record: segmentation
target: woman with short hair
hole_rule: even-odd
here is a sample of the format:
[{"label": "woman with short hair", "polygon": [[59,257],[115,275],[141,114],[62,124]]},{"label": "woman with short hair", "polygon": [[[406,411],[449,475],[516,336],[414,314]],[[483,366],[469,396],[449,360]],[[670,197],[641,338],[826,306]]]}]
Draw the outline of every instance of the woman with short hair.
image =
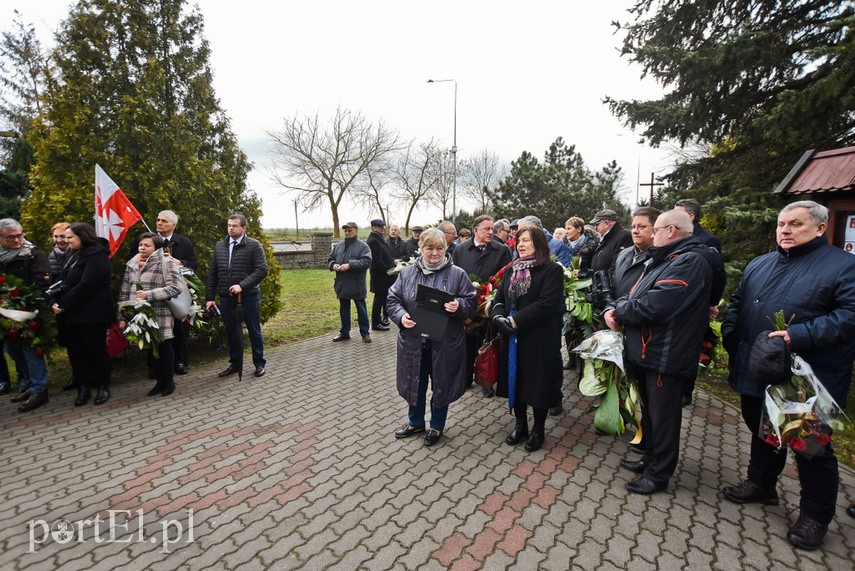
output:
[{"label": "woman with short hair", "polygon": [[[158,356],[155,360],[156,383],[146,396],[168,396],[174,392],[174,353],[170,341],[173,336],[174,318],[166,300],[177,295],[181,292],[182,277],[178,265],[173,258],[163,255],[163,238],[153,232],[144,232],[138,238],[138,254],[127,262],[120,297],[120,305],[126,301],[145,300],[149,302],[155,311],[162,338],[156,347]],[[120,320],[120,325],[124,328],[126,323]]]},{"label": "woman with short hair", "polygon": [[[461,397],[467,389],[466,368],[466,341],[464,321],[473,314],[476,304],[476,292],[466,272],[453,264],[450,257],[446,256],[447,243],[443,231],[433,228],[422,232],[419,242],[420,255],[415,264],[403,269],[398,279],[390,289],[387,300],[389,317],[401,328],[397,339],[397,392],[408,402],[408,422],[395,432],[395,437],[401,439],[425,432],[426,394],[430,378],[432,390],[430,427],[424,441],[425,446],[434,446],[443,433],[449,405]],[[417,324],[411,316],[416,306],[416,296],[419,285],[435,288],[451,294],[454,298],[444,304],[444,310],[449,319],[443,340],[432,340],[413,331]]]}]

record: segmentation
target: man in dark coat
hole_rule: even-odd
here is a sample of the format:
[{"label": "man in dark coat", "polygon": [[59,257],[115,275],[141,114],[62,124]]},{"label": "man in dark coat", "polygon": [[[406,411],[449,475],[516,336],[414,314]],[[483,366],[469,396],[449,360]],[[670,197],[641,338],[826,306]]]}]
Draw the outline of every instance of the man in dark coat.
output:
[{"label": "man in dark coat", "polygon": [[334,285],[335,292],[340,304],[341,329],[339,335],[333,338],[333,342],[350,340],[351,319],[350,300],[354,302],[357,312],[360,333],[364,342],[371,343],[368,313],[365,299],[367,295],[366,286],[366,274],[372,262],[372,255],[369,246],[357,237],[358,226],[353,222],[348,222],[342,226],[345,232],[345,239],[335,245],[328,259],[328,268],[336,273]]},{"label": "man in dark coat", "polygon": [[419,246],[419,240],[424,227],[418,226],[413,226],[411,229],[411,237],[404,241],[407,254],[407,260],[412,259],[418,256]]},{"label": "man in dark coat", "polygon": [[[0,219],[0,273],[14,275],[26,283],[44,291],[49,287],[51,278],[49,262],[46,255],[34,245],[25,239],[22,227],[18,221],[10,218]],[[48,403],[48,372],[43,356],[38,354],[34,348],[13,343],[8,343],[7,350],[15,363],[19,376],[19,395],[12,398],[12,402],[20,402],[19,412],[27,412]],[[0,378],[0,394],[9,393],[9,377],[7,369],[5,378]],[[20,378],[23,371],[28,371],[28,378]],[[5,365],[0,370],[0,375],[5,371]]]},{"label": "man in dark coat", "polygon": [[645,436],[645,453],[640,461],[621,460],[621,466],[642,476],[629,483],[625,486],[631,493],[650,494],[665,489],[678,463],[680,438],[682,379],[697,373],[699,349],[708,323],[708,307],[713,269],[719,258],[719,251],[699,243],[692,235],[691,221],[686,213],[677,209],[660,214],[654,228],[654,245],[650,249],[650,260],[641,277],[628,295],[619,299],[604,315],[607,326],[616,331],[624,327],[628,368],[638,382],[642,403],[642,431]]},{"label": "man in dark coat", "polygon": [[613,273],[617,257],[621,250],[633,246],[632,237],[629,231],[623,229],[619,222],[617,213],[609,208],[598,212],[590,222],[601,236],[600,242],[592,256],[590,269],[591,273],[604,270]]},{"label": "man in dark coat", "polygon": [[[730,355],[730,384],[741,396],[742,417],[752,434],[747,479],[738,485],[724,488],[724,496],[732,502],[777,505],[779,500],[775,487],[789,455],[757,437],[763,409],[765,387],[753,375],[749,367],[749,357],[753,343],[761,332],[772,328],[770,321],[776,312],[782,311],[788,324],[785,330],[773,332],[769,335],[782,337],[791,350],[805,360],[836,402],[842,406],[846,405],[855,354],[855,257],[829,244],[824,235],[828,220],[828,209],[812,201],[800,201],[788,205],[778,214],[777,250],[754,259],[746,267],[742,280],[733,296],[722,327],[723,342]],[[796,547],[811,550],[820,546],[835,512],[839,482],[838,464],[832,445],[828,445],[811,457],[795,452],[801,486],[800,515],[789,531],[787,540]]]},{"label": "man in dark coat", "polygon": [[620,252],[616,261],[614,276],[614,297],[618,298],[629,295],[631,289],[643,272],[645,263],[649,258],[649,249],[653,244],[653,227],[661,211],[651,207],[640,207],[634,212],[631,227],[632,247],[626,248]]},{"label": "man in dark coat", "polygon": [[234,320],[234,312],[237,305],[237,295],[241,295],[247,329],[251,341],[253,363],[255,367],[255,377],[264,376],[266,361],[263,354],[263,342],[260,319],[260,300],[259,283],[267,276],[268,268],[265,253],[260,242],[246,236],[247,219],[241,215],[235,214],[229,217],[227,224],[228,236],[215,244],[206,285],[206,309],[210,310],[215,304],[215,294],[219,294],[219,306],[227,331],[230,359],[229,367],[217,376],[225,377],[239,372],[238,365],[243,362],[243,345],[237,334],[238,323]]},{"label": "man in dark coat", "polygon": [[[507,247],[492,240],[494,222],[493,218],[487,215],[481,215],[474,220],[472,238],[458,245],[452,257],[454,264],[460,267],[470,276],[474,274],[482,282],[487,280],[511,261],[511,253]],[[467,333],[467,378],[470,385],[474,380],[474,367],[478,349],[483,341],[484,332],[481,327]],[[494,396],[494,390],[485,388],[482,393],[488,398]]]},{"label": "man in dark coat", "polygon": [[390,329],[386,315],[386,300],[389,288],[395,280],[395,276],[389,276],[387,272],[395,266],[394,258],[385,239],[385,222],[381,219],[375,219],[370,222],[372,230],[366,241],[371,251],[370,280],[370,290],[374,295],[371,316],[371,325],[373,330],[386,331]]},{"label": "man in dark coat", "polygon": [[[181,265],[185,266],[194,271],[198,268],[194,247],[190,239],[175,232],[179,217],[172,210],[164,210],[159,213],[156,220],[156,231],[164,240],[164,256],[170,256]],[[173,327],[173,337],[171,343],[175,357],[174,372],[180,375],[186,374],[188,370],[188,351],[189,325],[186,320],[175,320]]]},{"label": "man in dark coat", "polygon": [[[693,223],[693,235],[702,243],[715,248],[721,253],[722,249],[720,241],[712,234],[701,226],[699,222],[701,215],[701,205],[699,201],[693,198],[679,199],[675,204],[675,208],[685,211],[690,217]],[[710,306],[710,320],[716,319],[719,313],[718,306],[725,288],[727,276],[723,265],[714,272]],[[691,404],[695,385],[695,378],[687,379],[684,389],[682,402],[684,407]]]}]

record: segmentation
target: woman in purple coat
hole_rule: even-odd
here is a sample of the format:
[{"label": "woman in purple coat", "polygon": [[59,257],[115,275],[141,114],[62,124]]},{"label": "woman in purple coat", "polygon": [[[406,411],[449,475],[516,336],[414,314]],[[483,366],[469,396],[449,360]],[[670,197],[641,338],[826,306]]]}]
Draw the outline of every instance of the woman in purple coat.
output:
[{"label": "woman in purple coat", "polygon": [[[401,328],[397,340],[397,390],[408,403],[408,423],[395,432],[396,438],[405,438],[424,432],[428,379],[432,380],[432,391],[430,427],[424,442],[427,447],[436,444],[444,430],[449,404],[462,396],[467,386],[465,375],[466,341],[463,322],[473,314],[476,304],[476,292],[466,272],[452,263],[451,258],[445,255],[447,246],[443,232],[437,229],[430,229],[422,233],[419,242],[421,256],[414,265],[405,268],[389,291],[387,300],[388,316]],[[411,315],[416,305],[416,292],[420,283],[453,294],[454,299],[444,304],[444,310],[450,318],[443,341],[433,341],[412,332],[416,324]]]}]

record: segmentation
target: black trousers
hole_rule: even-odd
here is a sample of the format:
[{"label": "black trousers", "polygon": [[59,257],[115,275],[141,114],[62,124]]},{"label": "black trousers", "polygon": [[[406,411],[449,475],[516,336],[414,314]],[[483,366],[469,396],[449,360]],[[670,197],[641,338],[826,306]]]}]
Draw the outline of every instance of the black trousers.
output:
[{"label": "black trousers", "polygon": [[643,476],[655,484],[666,485],[675,471],[679,458],[680,437],[682,418],[682,409],[681,402],[683,382],[682,378],[639,367],[632,367],[637,380],[642,403],[642,417],[641,422],[645,448],[643,459],[648,465]]},{"label": "black trousers", "polygon": [[[832,446],[828,444],[825,449],[811,458],[805,456],[797,452],[794,453],[801,486],[800,510],[819,522],[827,524],[832,520],[835,513],[839,482],[839,474],[838,463]],[[748,479],[768,489],[775,487],[787,461],[787,449],[783,448],[779,450],[758,437],[758,433],[762,418],[764,398],[741,395],[741,405],[743,419],[752,434],[748,472]]]},{"label": "black trousers", "polygon": [[380,324],[383,316],[386,315],[386,304],[388,293],[388,289],[376,291],[373,298],[371,317],[371,326],[373,327]]},{"label": "black trousers", "polygon": [[158,348],[159,358],[153,359],[154,369],[156,374],[157,384],[166,386],[171,385],[174,381],[174,364],[175,360],[173,346],[170,339],[159,343]]},{"label": "black trousers", "polygon": [[171,344],[174,355],[174,360],[175,364],[181,363],[188,364],[188,351],[189,329],[190,325],[184,320],[176,320],[173,325],[173,338]]},{"label": "black trousers", "polygon": [[67,346],[69,350],[75,357],[72,361],[72,370],[79,387],[98,388],[107,388],[111,377],[111,361],[106,348],[106,324],[77,324],[70,326],[70,333],[67,337]]}]

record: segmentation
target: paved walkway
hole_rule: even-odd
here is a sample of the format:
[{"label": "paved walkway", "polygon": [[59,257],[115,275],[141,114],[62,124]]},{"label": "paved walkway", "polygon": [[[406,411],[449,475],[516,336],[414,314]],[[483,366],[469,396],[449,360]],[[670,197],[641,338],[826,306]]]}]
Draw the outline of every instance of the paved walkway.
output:
[{"label": "paved walkway", "polygon": [[73,408],[71,394],[56,392],[48,405],[30,414],[18,414],[5,396],[0,407],[0,522],[0,569],[358,569],[800,569],[852,569],[855,558],[855,522],[844,509],[855,497],[855,474],[844,471],[837,517],[820,552],[794,551],[784,537],[798,510],[797,484],[790,466],[780,487],[780,507],[738,506],[721,500],[720,487],[738,481],[746,469],[746,433],[735,411],[701,392],[684,414],[683,456],[668,491],[647,498],[626,493],[623,486],[633,475],[617,467],[628,448],[620,439],[594,436],[588,402],[575,392],[565,398],[566,415],[548,419],[546,448],[531,455],[502,443],[513,422],[503,400],[482,398],[479,390],[471,390],[451,407],[446,435],[433,450],[424,447],[420,438],[396,442],[391,433],[405,420],[405,405],[394,389],[394,333],[376,333],[374,343],[331,343],[329,336],[270,351],[266,377],[218,380],[215,374],[224,363],[194,368],[170,398],[144,396],[152,382],[139,380],[118,384],[106,406]]}]

